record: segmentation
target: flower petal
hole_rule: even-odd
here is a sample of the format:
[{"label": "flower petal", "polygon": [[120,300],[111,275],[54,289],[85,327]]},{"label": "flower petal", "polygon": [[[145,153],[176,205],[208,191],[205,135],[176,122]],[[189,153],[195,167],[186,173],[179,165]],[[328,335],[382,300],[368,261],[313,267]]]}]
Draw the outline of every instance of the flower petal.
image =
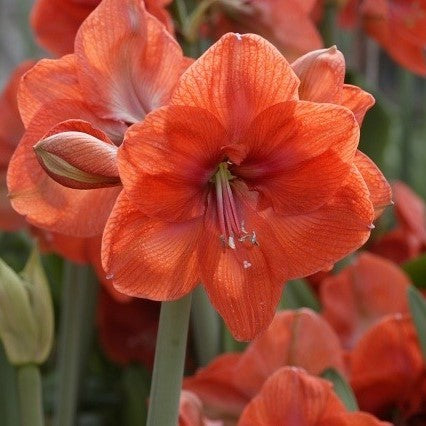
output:
[{"label": "flower petal", "polygon": [[375,104],[375,100],[372,95],[356,86],[345,84],[344,83],[343,88],[342,95],[340,104],[351,110],[355,116],[357,122],[361,125],[365,115],[368,110]]},{"label": "flower petal", "polygon": [[104,233],[102,247],[102,262],[107,275],[112,280],[117,290],[127,295],[155,300],[173,300],[181,298],[188,293],[197,285],[199,276],[195,253],[196,246],[200,238],[200,221],[196,220],[179,223],[168,223],[148,218],[131,203],[123,191],[120,195],[108,220]]},{"label": "flower petal", "polygon": [[29,71],[23,77],[19,89],[18,96],[19,110],[23,121],[26,128],[34,116],[42,106],[56,100],[63,99],[73,100],[79,103],[83,102],[84,96],[78,82],[74,55],[68,55],[58,59],[44,59],[40,61]]},{"label": "flower petal", "polygon": [[215,116],[229,132],[231,139],[237,141],[241,133],[253,118],[265,109],[277,103],[283,102],[297,98],[297,89],[299,81],[287,62],[274,46],[259,36],[253,34],[242,35],[230,33],[224,36],[188,69],[181,78],[172,99],[172,104],[194,106],[208,110]]},{"label": "flower petal", "polygon": [[355,156],[354,163],[358,170],[361,174],[367,186],[370,193],[370,201],[372,202],[375,212],[376,217],[380,216],[384,209],[386,207],[392,204],[392,194],[391,187],[382,173],[371,159],[360,151],[357,151]]},{"label": "flower petal", "polygon": [[78,65],[79,80],[88,102],[100,117],[134,123],[140,121],[147,113],[168,101],[175,84],[188,63],[183,57],[181,48],[160,22],[145,10],[144,2],[137,0],[104,0],[84,22],[77,34],[75,42],[75,53]]},{"label": "flower petal", "polygon": [[[357,170],[353,170],[342,187],[327,204],[308,214],[291,216],[280,216],[268,210],[262,213],[270,228],[270,234],[279,241],[281,248],[280,253],[270,256],[270,261],[274,268],[280,270],[283,277],[283,281],[310,275],[318,271],[328,269],[338,260],[360,247],[369,237],[374,216],[373,208],[369,198],[369,192],[361,176]],[[263,243],[268,244],[270,239]],[[270,249],[270,253],[276,252]]]},{"label": "flower petal", "polygon": [[208,183],[225,154],[221,151],[221,147],[227,144],[227,136],[222,126],[209,112],[198,108],[171,106],[152,112],[142,123],[132,126],[126,134],[125,141],[119,152],[119,168],[124,187],[134,203],[148,216],[171,221],[190,219],[201,215],[205,210]]},{"label": "flower petal", "polygon": [[333,196],[349,173],[359,139],[359,128],[352,114],[346,109],[336,105],[307,102],[286,102],[274,106],[266,110],[255,119],[247,132],[242,138],[242,143],[249,148],[246,157],[236,169],[236,173],[246,181],[250,187],[259,191],[268,201],[268,205],[272,205],[277,212],[287,214],[301,214],[317,209]]},{"label": "flower petal", "polygon": [[72,101],[56,101],[41,109],[33,119],[11,160],[8,172],[8,183],[12,205],[21,214],[25,215],[30,223],[49,230],[78,237],[88,237],[97,235],[101,233],[116,198],[122,188],[106,188],[91,190],[77,190],[64,187],[53,180],[47,175],[38,162],[33,150],[33,145],[45,135],[47,131],[62,121],[76,118],[90,122],[98,128],[115,128],[114,123],[103,122],[91,113],[84,104]]},{"label": "flower petal", "polygon": [[363,253],[358,258],[355,264],[348,266],[337,275],[326,278],[320,288],[321,300],[323,307],[323,316],[333,327],[339,336],[345,349],[351,349],[368,329],[385,315],[396,313],[408,313],[408,308],[406,294],[407,288],[410,283],[405,274],[393,263],[380,257],[367,253]]}]

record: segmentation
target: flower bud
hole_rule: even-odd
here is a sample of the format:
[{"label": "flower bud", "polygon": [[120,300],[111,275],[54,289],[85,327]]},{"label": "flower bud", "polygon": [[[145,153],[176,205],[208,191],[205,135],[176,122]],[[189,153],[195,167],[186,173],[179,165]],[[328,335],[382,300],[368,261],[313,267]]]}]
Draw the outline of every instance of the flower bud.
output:
[{"label": "flower bud", "polygon": [[50,177],[63,186],[76,189],[92,189],[116,186],[121,184],[118,172],[116,157],[117,157],[117,148],[104,133],[91,127],[89,123],[79,120],[70,120],[60,124],[53,129],[42,139],[34,147],[39,163]]},{"label": "flower bud", "polygon": [[0,338],[3,343],[9,362],[14,365],[20,365],[30,363],[42,364],[47,358],[52,348],[54,327],[53,310],[52,302],[45,274],[42,268],[40,257],[35,249],[30,256],[23,271],[19,274],[12,270],[4,261],[0,259]]}]

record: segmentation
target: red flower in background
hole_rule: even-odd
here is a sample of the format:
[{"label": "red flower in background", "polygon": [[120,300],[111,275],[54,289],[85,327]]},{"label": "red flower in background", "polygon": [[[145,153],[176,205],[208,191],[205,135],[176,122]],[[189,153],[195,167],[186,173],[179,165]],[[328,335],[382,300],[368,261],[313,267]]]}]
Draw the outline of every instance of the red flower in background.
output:
[{"label": "red flower in background", "polygon": [[399,417],[408,421],[411,416],[415,425],[415,418],[424,422],[426,415],[426,368],[415,329],[411,320],[407,315],[396,314],[387,316],[373,326],[365,333],[351,353],[351,384],[355,393],[361,409],[368,411],[380,416],[388,416],[395,413],[396,408],[399,412]]},{"label": "red flower in background", "polygon": [[369,414],[361,412],[348,412],[333,390],[332,385],[328,381],[315,377],[310,376],[302,369],[284,367],[267,379],[260,392],[246,407],[238,423],[239,426],[274,426],[278,425],[317,426],[390,426],[388,422],[382,422]]},{"label": "red flower in background", "polygon": [[355,263],[343,269],[339,274],[325,278],[320,287],[320,298],[323,308],[322,315],[331,325],[338,335],[344,348],[349,350],[355,347],[360,338],[377,322],[389,314],[408,313],[407,292],[410,281],[401,269],[388,260],[379,257],[368,253],[363,253],[356,259]]},{"label": "red flower in background", "polygon": [[107,272],[113,276],[116,289],[130,295],[158,300],[177,299],[192,290],[201,279],[212,302],[238,339],[250,339],[267,327],[272,318],[285,281],[324,269],[363,244],[369,236],[374,213],[368,187],[354,163],[359,135],[359,127],[352,113],[344,107],[297,100],[299,81],[286,61],[272,45],[256,35],[228,34],[196,61],[180,79],[170,105],[153,112],[143,122],[132,127],[126,134],[125,142],[119,151],[119,170],[125,191],[116,204],[104,234],[103,264]]},{"label": "red flower in background", "polygon": [[[116,173],[116,185],[120,185],[114,155],[99,156],[99,150],[114,150],[114,144],[120,144],[127,126],[140,120],[151,110],[168,101],[177,79],[189,62],[182,56],[180,47],[158,20],[146,12],[142,2],[135,0],[105,0],[85,21],[78,32],[75,43],[75,53],[56,60],[42,60],[25,75],[19,94],[20,110],[26,128],[26,132],[11,161],[8,174],[8,183],[14,208],[36,226],[53,231],[80,237],[100,236],[121,186],[103,188],[92,184],[93,173],[107,166]],[[71,176],[76,169],[92,189],[80,190],[62,186],[50,177],[58,175],[55,171],[61,155],[67,158]],[[33,152],[33,147],[37,142],[49,139],[42,162],[54,160],[50,176],[44,170],[50,168],[46,162],[42,168]],[[70,144],[75,147],[73,156],[68,158]]]},{"label": "red flower in background", "polygon": [[394,229],[387,233],[368,249],[373,252],[381,255],[398,263],[402,263],[417,256],[426,250],[426,208],[423,200],[412,191],[407,185],[402,182],[395,182],[393,185],[393,190],[395,205],[395,213],[397,225]]},{"label": "red flower in background", "polygon": [[[101,0],[37,0],[33,8],[31,18],[31,24],[35,33],[38,43],[46,49],[57,56],[61,56],[68,53],[72,53],[74,49],[74,40],[78,30],[82,23],[99,4]],[[161,21],[167,28],[171,32],[173,32],[173,22],[165,7],[169,5],[172,0],[145,0],[145,3],[147,11]]]},{"label": "red flower in background", "polygon": [[124,365],[135,362],[139,362],[151,370],[153,364],[160,306],[160,303],[138,299],[132,299],[124,303],[118,301],[105,291],[101,291],[99,298],[97,309],[97,323],[100,342],[103,349],[108,357],[113,361],[119,364]]},{"label": "red flower in background", "polygon": [[413,72],[425,76],[426,74],[426,59],[424,54],[426,47],[426,0],[350,0],[343,11],[341,21],[344,26],[354,26],[359,23],[369,36],[376,40],[396,62]]},{"label": "red flower in background", "polygon": [[211,31],[217,38],[228,32],[249,33],[256,33],[267,39],[277,47],[289,61],[293,60],[305,53],[322,47],[322,40],[312,16],[315,6],[316,0],[288,0],[284,1],[276,0],[220,0],[217,8],[213,12],[208,23]]},{"label": "red flower in background", "polygon": [[214,360],[205,368],[200,369],[193,377],[187,377],[184,381],[183,388],[196,394],[203,402],[205,414],[209,417],[215,419],[237,419],[246,405],[260,390],[266,379],[282,366],[291,365],[301,367],[314,375],[318,375],[327,368],[332,367],[344,372],[343,354],[337,337],[329,325],[318,315],[307,309],[302,309],[298,311],[283,311],[277,314],[268,329],[251,343],[243,353],[235,353],[223,354]]}]

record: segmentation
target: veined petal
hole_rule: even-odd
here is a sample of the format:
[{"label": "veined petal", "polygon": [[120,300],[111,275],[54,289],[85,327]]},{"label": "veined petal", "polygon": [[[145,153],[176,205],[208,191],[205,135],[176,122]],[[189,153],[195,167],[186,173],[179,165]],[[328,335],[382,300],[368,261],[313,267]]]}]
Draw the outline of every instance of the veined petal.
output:
[{"label": "veined petal", "polygon": [[351,110],[355,116],[357,122],[361,125],[365,115],[368,110],[375,104],[375,100],[373,96],[367,92],[356,86],[345,84],[344,83],[343,88],[342,95],[340,104],[345,107]]},{"label": "veined petal", "polygon": [[167,223],[147,217],[131,203],[124,191],[120,195],[109,218],[103,235],[102,252],[102,262],[107,275],[113,282],[116,289],[127,295],[161,301],[179,299],[189,292],[198,284],[199,274],[196,256],[196,248],[201,235],[201,221],[197,219],[180,223]]},{"label": "veined petal", "polygon": [[358,170],[361,174],[370,192],[370,201],[372,202],[375,212],[376,218],[383,212],[384,208],[392,204],[392,194],[391,187],[382,173],[370,158],[358,150],[355,156],[354,163]]},{"label": "veined petal", "polygon": [[[268,249],[270,256],[269,260],[276,270],[280,271],[283,281],[309,275],[321,270],[328,269],[338,260],[360,247],[369,237],[374,216],[373,206],[369,200],[369,192],[361,176],[357,170],[353,170],[343,185],[327,203],[318,209],[310,213],[302,215],[286,216],[275,214],[269,210],[260,213],[268,224],[270,228],[270,234],[281,244],[281,250],[277,254],[273,249]],[[264,244],[270,244],[271,238],[265,240]],[[327,250],[322,249],[326,246]]]},{"label": "veined petal", "polygon": [[201,215],[205,210],[205,205],[209,183],[219,163],[226,156],[220,149],[229,144],[227,134],[221,125],[212,114],[199,108],[190,107],[168,106],[151,113],[142,123],[132,126],[126,134],[124,143],[119,152],[119,169],[123,184],[133,203],[149,216],[171,221],[190,219]]},{"label": "veined petal", "polygon": [[252,123],[246,134],[242,138],[242,144],[248,147],[246,158],[235,169],[236,174],[245,180],[250,187],[259,191],[266,200],[268,206],[272,204],[277,212],[288,214],[300,214],[315,210],[329,200],[340,187],[350,171],[359,138],[359,128],[352,114],[346,109],[336,105],[307,102],[286,102],[274,106],[261,113]]},{"label": "veined petal", "polygon": [[106,129],[119,132],[120,128],[116,128],[114,123],[102,121],[94,115],[84,104],[72,101],[55,101],[42,108],[33,119],[11,160],[8,172],[8,184],[12,206],[21,214],[25,215],[28,221],[34,225],[59,233],[81,237],[88,237],[97,235],[101,233],[117,196],[122,188],[106,188],[84,191],[67,188],[57,183],[47,175],[38,162],[33,150],[33,145],[38,141],[52,128],[62,121],[77,118],[91,123],[98,128]]},{"label": "veined petal", "polygon": [[248,233],[252,233],[255,241],[251,242],[233,239],[230,248],[226,246],[217,218],[217,205],[210,197],[204,220],[203,238],[207,241],[205,245],[200,244],[198,254],[201,271],[201,280],[212,303],[224,319],[234,337],[238,340],[251,340],[268,326],[272,319],[281,294],[284,281],[280,281],[271,269],[269,259],[269,253],[264,250],[262,244],[269,235],[268,225],[259,218],[247,200],[250,196],[246,189],[239,189],[235,184],[233,188],[237,199],[236,203],[242,212],[241,217]]},{"label": "veined petal", "polygon": [[230,33],[224,36],[188,69],[181,78],[172,99],[173,104],[199,107],[209,111],[218,118],[225,128],[229,129],[230,137],[234,140],[238,140],[240,135],[252,119],[265,109],[277,103],[297,99],[297,89],[299,81],[288,63],[275,47],[259,36],[253,34],[243,35]]},{"label": "veined petal", "polygon": [[75,53],[78,65],[79,79],[87,100],[101,117],[132,123],[140,121],[149,112],[167,102],[176,83],[181,74],[188,65],[178,44],[159,21],[145,10],[144,2],[139,0],[104,0],[84,22],[77,33],[75,44]]},{"label": "veined petal", "polygon": [[103,188],[122,185],[118,175],[117,158],[117,148],[103,132],[93,128],[90,124],[82,120],[68,120],[56,126],[43,137],[34,147],[35,152],[41,166],[55,181],[67,187],[77,189],[88,189]]},{"label": "veined petal", "polygon": [[363,253],[358,258],[356,262],[343,270],[337,275],[326,278],[321,285],[320,290],[324,318],[333,326],[340,338],[344,347],[349,350],[353,348],[365,332],[385,315],[396,313],[408,313],[406,291],[410,283],[407,276],[393,263],[383,258],[367,253]]},{"label": "veined petal", "polygon": [[292,68],[301,81],[299,92],[300,99],[323,103],[328,103],[341,104],[343,85],[345,74],[345,60],[343,54],[334,46],[327,49],[316,50],[308,53],[301,57],[291,64]]},{"label": "veined petal", "polygon": [[18,93],[18,101],[20,114],[26,128],[34,116],[42,106],[56,100],[66,99],[75,101],[79,103],[83,102],[84,96],[78,82],[74,55],[67,55],[59,59],[43,59],[36,64],[32,69],[23,76]]}]

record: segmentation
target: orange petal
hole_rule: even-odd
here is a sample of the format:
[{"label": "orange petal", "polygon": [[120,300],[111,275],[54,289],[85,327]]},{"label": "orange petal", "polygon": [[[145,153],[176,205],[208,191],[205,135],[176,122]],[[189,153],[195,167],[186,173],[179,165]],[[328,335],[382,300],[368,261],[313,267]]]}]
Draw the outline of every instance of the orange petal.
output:
[{"label": "orange petal", "polygon": [[375,217],[377,218],[383,212],[384,208],[392,204],[392,194],[391,187],[382,173],[370,158],[360,151],[357,151],[355,156],[354,163],[358,170],[361,174],[367,186],[370,193],[370,200],[372,203],[375,210]]},{"label": "orange petal", "polygon": [[223,421],[214,421],[209,419],[204,416],[202,403],[198,397],[198,396],[191,392],[187,391],[182,391],[181,394],[179,408],[179,417],[178,426],[223,426]]},{"label": "orange petal", "polygon": [[87,122],[80,120],[68,120],[56,126],[43,137],[34,147],[35,152],[40,164],[49,176],[62,185],[76,189],[89,189],[102,188],[121,185],[117,165],[117,148],[103,132],[95,129]]},{"label": "orange petal", "polygon": [[290,100],[297,99],[297,89],[299,82],[289,65],[276,48],[259,36],[251,34],[242,35],[230,33],[224,36],[187,70],[180,80],[172,99],[173,104],[199,107],[210,111],[228,130],[231,140],[237,140],[251,120],[261,112],[274,104]]},{"label": "orange petal", "polygon": [[342,184],[349,173],[359,139],[359,128],[352,115],[346,109],[333,105],[308,102],[286,102],[268,109],[259,115],[242,138],[243,144],[250,147],[246,157],[236,169],[241,177],[246,180],[249,186],[259,191],[278,212],[288,214],[302,214],[316,209],[329,200]]},{"label": "orange petal", "polygon": [[410,283],[405,274],[395,265],[387,260],[368,253],[363,253],[358,258],[355,264],[348,266],[337,275],[326,278],[320,288],[323,310],[322,314],[338,334],[345,349],[351,349],[368,329],[385,315],[396,313],[408,313],[408,308],[406,294],[407,288]]},{"label": "orange petal", "polygon": [[203,403],[205,412],[209,417],[217,419],[224,418],[236,420],[239,416],[251,397],[244,389],[239,386],[238,379],[234,381],[234,377],[235,368],[238,364],[241,355],[236,353],[226,353],[217,357],[206,367],[198,370],[195,375],[184,379],[183,388],[195,393]]},{"label": "orange petal", "polygon": [[301,57],[291,64],[292,68],[301,81],[299,92],[300,99],[323,103],[328,103],[341,104],[343,85],[345,74],[345,60],[343,54],[334,46],[327,49],[323,49],[312,51]]},{"label": "orange petal", "polygon": [[406,316],[396,315],[385,317],[382,321],[373,326],[362,338],[354,349],[351,356],[351,372],[352,376],[351,383],[361,408],[373,413],[382,414],[390,408],[402,408],[418,391],[419,380],[424,372],[424,363],[414,327],[410,319]]},{"label": "orange petal", "polygon": [[197,284],[199,275],[195,253],[196,246],[200,237],[200,221],[196,220],[179,223],[168,223],[148,218],[130,202],[123,191],[119,197],[109,218],[103,235],[102,252],[102,262],[107,275],[113,282],[116,289],[127,295],[155,300],[174,300],[180,298],[191,291]]},{"label": "orange petal", "polygon": [[146,11],[144,3],[139,0],[104,0],[84,22],[77,34],[75,42],[75,53],[78,65],[79,79],[87,100],[100,117],[113,119],[131,123],[139,122],[149,112],[167,102],[177,81],[187,64],[183,57],[181,48],[160,22]]},{"label": "orange petal", "polygon": [[255,229],[260,238],[256,244],[236,242],[236,249],[226,247],[220,237],[222,233],[217,220],[217,211],[215,202],[210,198],[204,220],[203,238],[207,243],[200,243],[198,256],[201,270],[201,280],[213,305],[224,319],[235,339],[240,340],[251,340],[268,327],[272,319],[282,291],[283,281],[279,280],[270,266],[268,254],[263,247],[263,239],[268,239],[269,231],[266,222],[257,217],[256,213],[246,200],[250,196],[247,191],[241,191],[236,202],[238,210],[242,211],[241,217],[249,232]]},{"label": "orange petal", "polygon": [[[305,215],[285,216],[280,216],[267,211],[262,214],[269,225],[271,230],[270,235],[277,239],[282,247],[279,254],[270,249],[270,257],[269,262],[276,268],[282,271],[283,281],[309,275],[318,271],[327,269],[338,260],[360,247],[369,237],[374,213],[372,205],[369,199],[369,192],[359,172],[353,170],[341,189],[335,194],[329,202],[317,210]],[[267,239],[264,244],[269,244]]]},{"label": "orange petal", "polygon": [[295,366],[303,368],[312,375],[319,375],[326,369],[332,367],[344,372],[343,352],[337,336],[328,323],[317,314],[307,308],[296,311],[284,311],[277,313],[268,329],[254,340],[242,355],[238,363],[234,368],[233,380],[246,394],[252,397],[257,394],[267,378],[280,368],[284,366]]},{"label": "orange petal", "polygon": [[151,113],[142,123],[132,126],[126,134],[125,141],[119,152],[119,168],[123,183],[133,202],[147,215],[169,221],[182,220],[197,217],[204,213],[208,182],[215,173],[217,166],[224,156],[221,147],[227,144],[227,135],[218,121],[208,112],[198,108],[170,106]]},{"label": "orange petal", "polygon": [[53,101],[66,99],[73,100],[77,102],[83,102],[84,95],[82,93],[78,82],[77,77],[74,55],[68,55],[56,60],[44,59],[40,61],[28,72],[23,76],[18,95],[19,109],[23,122],[27,128],[31,120],[38,111],[40,107]]},{"label": "orange petal", "polygon": [[95,126],[104,130],[110,128],[117,130],[111,123],[101,121],[88,110],[84,104],[66,101],[55,101],[39,111],[32,122],[11,160],[8,172],[8,183],[12,205],[21,214],[25,215],[30,223],[49,230],[79,237],[87,237],[97,235],[101,233],[117,196],[121,188],[105,188],[85,191],[66,188],[52,180],[44,171],[39,164],[32,147],[47,131],[62,121],[78,118],[90,122]]},{"label": "orange petal", "polygon": [[243,412],[239,421],[238,426],[249,426],[262,425],[266,426],[287,425],[313,426],[328,425],[327,420],[331,413],[334,415],[345,412],[343,405],[333,393],[331,383],[313,376],[309,376],[304,370],[291,367],[284,367],[273,374],[265,383],[261,391],[247,406]]},{"label": "orange petal", "polygon": [[340,104],[351,110],[355,116],[357,122],[361,125],[365,115],[368,110],[375,104],[375,100],[372,95],[356,86],[345,84],[344,83],[343,88],[342,95]]}]

